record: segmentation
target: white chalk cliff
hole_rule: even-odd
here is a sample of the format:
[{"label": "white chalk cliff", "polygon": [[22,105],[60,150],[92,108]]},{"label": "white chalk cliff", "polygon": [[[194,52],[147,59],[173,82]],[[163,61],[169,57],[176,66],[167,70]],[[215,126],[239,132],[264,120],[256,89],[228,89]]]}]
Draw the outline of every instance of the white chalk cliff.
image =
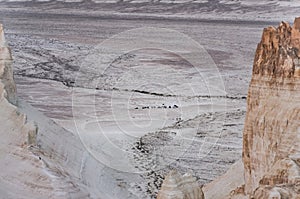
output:
[{"label": "white chalk cliff", "polygon": [[243,152],[243,159],[245,171],[245,193],[256,198],[300,198],[300,143],[300,92],[300,18],[296,18],[294,25],[290,26],[288,23],[282,22],[278,28],[270,27],[265,29],[263,33],[262,40],[258,45],[254,62],[253,74],[248,94],[248,105],[243,138],[244,143]]}]

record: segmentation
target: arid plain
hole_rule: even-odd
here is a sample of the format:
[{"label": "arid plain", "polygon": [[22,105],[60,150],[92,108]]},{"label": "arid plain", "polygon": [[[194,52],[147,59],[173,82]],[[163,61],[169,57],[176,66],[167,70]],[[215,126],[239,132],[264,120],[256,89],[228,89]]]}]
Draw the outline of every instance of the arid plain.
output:
[{"label": "arid plain", "polygon": [[[90,1],[76,2],[51,1],[47,2],[29,1],[24,2],[0,1],[0,21],[5,27],[6,40],[11,48],[14,61],[13,66],[18,97],[23,111],[30,112],[30,105],[53,120],[59,125],[79,137],[85,148],[104,169],[102,176],[109,182],[98,191],[112,198],[120,198],[125,191],[127,196],[122,198],[155,198],[164,177],[170,170],[175,169],[182,173],[191,171],[200,184],[204,185],[223,174],[234,164],[240,164],[242,148],[242,134],[246,111],[247,92],[251,76],[254,54],[264,27],[276,25],[282,20],[292,21],[299,5],[282,1],[217,1],[171,2],[128,2],[124,1],[108,3]],[[124,190],[116,193],[117,188]],[[199,59],[193,59],[196,55]]]}]

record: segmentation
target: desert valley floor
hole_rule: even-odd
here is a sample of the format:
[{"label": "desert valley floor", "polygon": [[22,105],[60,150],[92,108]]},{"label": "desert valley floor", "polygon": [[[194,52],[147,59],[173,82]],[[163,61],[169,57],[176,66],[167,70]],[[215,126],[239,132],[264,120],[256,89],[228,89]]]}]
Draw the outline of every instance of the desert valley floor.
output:
[{"label": "desert valley floor", "polygon": [[[114,4],[96,4],[92,1],[77,3],[68,3],[52,1],[46,2],[30,1],[26,2],[0,1],[0,20],[5,28],[6,40],[11,48],[14,61],[14,75],[21,106],[26,113],[31,105],[53,120],[59,125],[79,137],[86,148],[112,175],[116,183],[109,184],[100,191],[110,195],[115,184],[126,189],[130,194],[125,198],[155,198],[164,176],[172,169],[177,169],[182,173],[190,171],[196,176],[199,183],[205,185],[226,172],[230,167],[241,159],[243,127],[247,100],[247,92],[251,76],[254,53],[264,27],[280,24],[279,18],[292,21],[293,9],[288,16],[283,14],[289,9],[284,2],[277,1],[255,8],[250,2],[242,4],[235,0],[236,4],[225,1],[214,1],[215,4],[204,3],[199,8],[203,13],[188,5],[182,8],[175,4],[170,4],[168,10],[162,1],[156,5],[142,3],[139,9],[126,2]],[[184,59],[194,54],[200,57],[199,65],[194,65],[192,60]],[[100,52],[95,52],[95,48],[107,45],[117,46]],[[112,56],[112,60],[105,62],[105,69],[101,65],[103,55]],[[197,52],[190,46],[189,42],[201,46],[202,52]],[[128,47],[129,51],[114,51],[121,44]],[[161,42],[162,46],[155,49],[149,45]],[[94,55],[99,56],[90,64],[87,59]],[[271,17],[275,11],[282,12],[281,16]],[[135,41],[146,44],[136,49]],[[241,8],[241,14],[232,8]],[[92,66],[100,64],[99,68]],[[174,49],[168,42],[172,42]]]}]

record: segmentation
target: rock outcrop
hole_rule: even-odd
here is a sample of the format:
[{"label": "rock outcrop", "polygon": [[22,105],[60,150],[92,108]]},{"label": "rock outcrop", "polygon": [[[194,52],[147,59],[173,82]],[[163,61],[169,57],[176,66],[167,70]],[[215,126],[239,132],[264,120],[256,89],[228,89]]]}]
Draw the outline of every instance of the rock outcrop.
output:
[{"label": "rock outcrop", "polygon": [[10,52],[10,48],[6,45],[3,28],[3,27],[0,23],[0,79],[1,81],[0,92],[10,103],[15,104],[16,104],[16,87],[15,83],[13,79],[12,62],[12,57]]},{"label": "rock outcrop", "polygon": [[22,129],[19,138],[21,138],[23,143],[19,144],[32,145],[36,143],[37,127],[34,123],[26,123],[26,116],[18,112],[17,107],[14,106],[17,104],[16,90],[16,86],[13,77],[13,71],[12,62],[13,62],[10,49],[7,45],[5,40],[3,27],[0,23],[0,90],[1,102],[0,107],[2,111],[1,113],[5,115],[4,111],[7,110],[6,114],[9,114],[9,108],[15,111],[16,117],[23,117],[23,123],[21,127]]},{"label": "rock outcrop", "polygon": [[182,176],[176,171],[171,171],[166,177],[162,185],[162,189],[159,191],[157,199],[204,199],[204,195],[201,188],[196,181],[196,178],[192,177],[192,175],[188,174],[186,174]]},{"label": "rock outcrop", "polygon": [[245,173],[245,193],[255,198],[300,198],[300,90],[300,18],[296,18],[294,25],[290,26],[288,23],[282,22],[278,28],[271,27],[264,29],[262,40],[258,45],[254,62],[253,70],[253,74],[248,93],[248,102],[243,141],[243,158]]}]

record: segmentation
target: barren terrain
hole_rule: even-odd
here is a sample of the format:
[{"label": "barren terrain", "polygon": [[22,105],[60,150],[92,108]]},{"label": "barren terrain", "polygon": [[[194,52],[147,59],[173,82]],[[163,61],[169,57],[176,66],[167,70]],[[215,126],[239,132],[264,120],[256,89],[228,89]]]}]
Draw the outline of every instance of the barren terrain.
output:
[{"label": "barren terrain", "polygon": [[[117,181],[118,189],[122,189],[131,194],[126,198],[154,198],[165,174],[174,169],[184,172],[191,170],[201,184],[206,184],[224,173],[237,161],[241,158],[243,125],[244,121],[247,91],[251,75],[252,62],[257,44],[260,39],[263,27],[278,24],[280,19],[289,20],[293,19],[299,5],[295,2],[285,1],[229,1],[225,0],[203,1],[171,1],[156,1],[124,1],[108,3],[97,1],[74,2],[50,1],[41,2],[35,1],[16,2],[12,1],[0,1],[0,22],[4,24],[7,40],[12,50],[14,61],[14,74],[20,100],[24,100],[53,120],[58,124],[80,138],[86,149],[103,167],[103,182],[106,175],[115,174],[106,179]],[[113,57],[111,63],[99,58],[91,64],[86,59],[95,54],[95,47],[103,47],[106,41],[114,35],[115,40],[110,49],[100,55]],[[172,51],[167,49],[136,48],[135,39],[137,43],[154,44],[161,42],[165,46],[174,45]],[[180,33],[204,47],[201,56],[183,40]],[[100,192],[104,192],[112,198],[121,197],[117,193],[111,194],[115,189],[115,183],[107,183]],[[200,57],[201,63],[194,64],[185,58],[195,56]],[[120,55],[117,47],[127,46],[130,51]],[[140,30],[123,37],[123,31]],[[152,35],[147,26],[157,30]],[[164,30],[171,30],[179,33],[168,32]]]}]

